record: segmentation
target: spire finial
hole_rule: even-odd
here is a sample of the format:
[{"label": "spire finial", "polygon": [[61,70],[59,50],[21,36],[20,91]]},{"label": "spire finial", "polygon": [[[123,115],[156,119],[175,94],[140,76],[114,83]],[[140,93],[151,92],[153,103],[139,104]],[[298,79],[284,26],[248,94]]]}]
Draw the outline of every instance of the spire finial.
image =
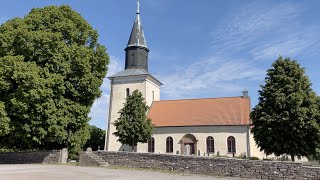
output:
[{"label": "spire finial", "polygon": [[141,1],[137,0],[137,14],[140,14],[140,2]]}]

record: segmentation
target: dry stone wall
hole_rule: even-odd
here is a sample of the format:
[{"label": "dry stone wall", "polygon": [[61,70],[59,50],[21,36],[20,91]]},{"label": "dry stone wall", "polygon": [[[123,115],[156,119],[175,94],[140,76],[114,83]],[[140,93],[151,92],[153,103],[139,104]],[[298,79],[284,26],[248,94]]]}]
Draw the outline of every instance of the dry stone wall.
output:
[{"label": "dry stone wall", "polygon": [[23,164],[42,163],[48,164],[61,163],[65,163],[67,162],[68,154],[67,149],[63,149],[61,150],[42,151],[26,152],[16,152],[4,153],[0,153],[0,164]]},{"label": "dry stone wall", "polygon": [[108,164],[101,156],[96,153],[93,152],[91,148],[86,148],[88,149],[84,152],[80,152],[79,155],[79,165],[82,166],[108,166]]},{"label": "dry stone wall", "polygon": [[[227,158],[200,157],[198,156],[188,156],[164,154],[141,153],[123,152],[117,152],[97,151],[99,152],[92,152],[106,161],[110,165],[120,166],[134,168],[143,168],[170,171],[197,174],[204,174],[216,176],[225,176],[260,179],[320,179],[320,168],[304,167],[301,163],[273,161],[266,161],[256,160],[258,161]],[[85,160],[89,163],[88,159]],[[90,166],[90,163],[86,164]]]}]

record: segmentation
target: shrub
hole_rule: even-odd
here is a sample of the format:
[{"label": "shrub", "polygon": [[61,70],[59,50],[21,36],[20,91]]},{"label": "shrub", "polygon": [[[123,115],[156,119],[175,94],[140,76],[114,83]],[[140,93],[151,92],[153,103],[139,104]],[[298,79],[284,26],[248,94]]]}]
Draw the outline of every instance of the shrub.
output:
[{"label": "shrub", "polygon": [[253,157],[255,156],[248,158],[251,160],[259,160],[259,158],[257,157]]}]

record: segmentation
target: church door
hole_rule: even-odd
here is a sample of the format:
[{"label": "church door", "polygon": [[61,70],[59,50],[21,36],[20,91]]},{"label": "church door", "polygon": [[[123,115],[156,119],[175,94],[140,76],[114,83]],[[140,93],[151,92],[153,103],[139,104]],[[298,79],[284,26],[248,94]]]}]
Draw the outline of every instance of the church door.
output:
[{"label": "church door", "polygon": [[194,143],[185,143],[185,154],[187,155],[191,155],[195,153],[194,150]]},{"label": "church door", "polygon": [[180,141],[179,143],[181,144],[181,154],[184,155],[196,155],[197,148],[196,145],[197,147],[197,142],[196,138],[192,135],[190,134],[186,134]]}]

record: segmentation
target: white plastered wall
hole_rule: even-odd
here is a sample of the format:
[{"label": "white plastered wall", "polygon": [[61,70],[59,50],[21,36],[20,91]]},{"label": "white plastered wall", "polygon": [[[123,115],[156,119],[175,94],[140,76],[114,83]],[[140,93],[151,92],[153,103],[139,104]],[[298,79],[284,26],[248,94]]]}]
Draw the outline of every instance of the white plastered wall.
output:
[{"label": "white plastered wall", "polygon": [[255,142],[253,136],[252,132],[251,134],[250,132],[250,140],[251,152],[251,156],[254,157],[258,157],[259,159],[263,159],[267,157],[265,153],[262,151],[260,151],[260,147],[259,149]]},{"label": "white plastered wall", "polygon": [[106,145],[105,150],[112,151],[131,151],[131,146],[123,145],[119,142],[117,142],[118,138],[112,134],[117,130],[112,123],[120,117],[118,112],[122,109],[125,102],[126,96],[126,89],[129,88],[131,94],[134,90],[138,89],[142,94],[145,99],[148,106],[152,106],[151,105],[153,101],[152,90],[154,93],[154,100],[160,100],[160,88],[154,80],[148,76],[144,75],[140,76],[134,76],[122,77],[114,78],[111,82],[110,104],[109,109],[109,120],[107,130]]},{"label": "white plastered wall", "polygon": [[[214,144],[215,154],[216,156],[218,151],[221,156],[227,156],[231,157],[233,154],[228,153],[227,144],[227,137],[231,136],[235,137],[236,143],[236,151],[235,155],[238,156],[244,154],[247,156],[247,144],[247,126],[194,126],[190,127],[165,127],[155,128],[154,131],[153,136],[155,140],[155,153],[166,153],[166,138],[170,135],[173,139],[173,153],[176,154],[178,150],[181,155],[181,146],[179,142],[185,134],[190,134],[194,136],[197,140],[197,155],[199,150],[201,156],[205,155],[206,151],[206,138],[211,135],[214,139]],[[148,148],[147,143],[143,144],[139,144],[137,148],[138,152],[147,152]]]},{"label": "white plastered wall", "polygon": [[150,79],[147,79],[145,82],[146,88],[145,93],[146,91],[145,98],[146,102],[149,107],[151,106],[153,101],[159,101],[160,99],[160,87]]}]

